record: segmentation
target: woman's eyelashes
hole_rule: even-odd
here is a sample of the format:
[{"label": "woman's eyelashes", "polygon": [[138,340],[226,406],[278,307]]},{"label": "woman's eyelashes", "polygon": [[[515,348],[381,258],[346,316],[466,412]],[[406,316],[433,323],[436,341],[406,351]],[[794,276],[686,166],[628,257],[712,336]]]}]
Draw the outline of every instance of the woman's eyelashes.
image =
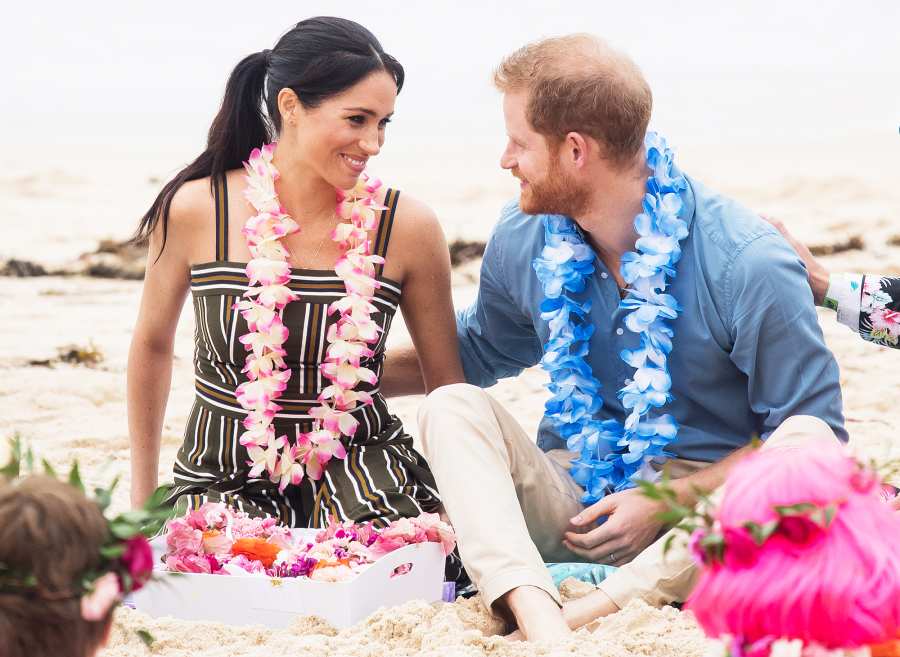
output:
[{"label": "woman's eyelashes", "polygon": [[[349,121],[356,126],[362,127],[366,124],[368,117],[361,115],[355,115],[348,117]],[[386,127],[388,123],[390,123],[392,119],[390,117],[386,117],[379,122],[379,128],[382,129]]]}]

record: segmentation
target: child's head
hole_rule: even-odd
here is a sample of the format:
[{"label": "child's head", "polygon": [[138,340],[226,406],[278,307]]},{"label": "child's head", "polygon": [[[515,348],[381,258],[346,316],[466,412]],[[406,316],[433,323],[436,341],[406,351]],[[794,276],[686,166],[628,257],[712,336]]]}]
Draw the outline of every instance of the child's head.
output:
[{"label": "child's head", "polygon": [[0,482],[0,654],[4,657],[87,657],[94,654],[105,640],[111,623],[114,605],[101,602],[90,610],[90,594],[85,592],[84,578],[102,566],[101,548],[109,536],[108,524],[96,503],[87,499],[80,491],[51,477],[31,476],[12,483]]},{"label": "child's head", "polygon": [[[900,628],[900,520],[880,497],[878,478],[838,447],[819,443],[809,448],[761,450],[733,468],[715,517],[721,526],[716,533],[725,537],[724,559],[708,562],[687,604],[709,636],[732,635],[750,643],[767,637],[799,639],[829,648],[853,648],[894,638]],[[756,532],[774,530],[760,545],[748,532],[747,521],[757,524]]]}]

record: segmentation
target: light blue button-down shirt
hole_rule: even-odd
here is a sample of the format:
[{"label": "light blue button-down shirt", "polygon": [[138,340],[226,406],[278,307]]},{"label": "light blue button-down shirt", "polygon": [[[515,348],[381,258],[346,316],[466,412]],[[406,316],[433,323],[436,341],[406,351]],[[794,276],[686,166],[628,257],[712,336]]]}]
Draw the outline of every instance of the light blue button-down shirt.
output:
[{"label": "light blue button-down shirt", "polygon": [[[787,417],[798,414],[814,415],[827,422],[841,439],[845,439],[838,366],[822,338],[804,265],[775,229],[738,203],[714,193],[689,177],[682,216],[688,223],[690,232],[682,243],[683,254],[669,289],[684,309],[672,325],[676,333],[669,363],[674,400],[661,412],[671,413],[680,425],[679,435],[668,449],[679,458],[711,462],[748,443],[754,434],[764,439]],[[545,243],[542,218],[526,215],[514,201],[505,207],[485,250],[477,301],[456,316],[460,349],[467,382],[486,388],[540,362],[549,331],[538,310],[544,295],[531,264]],[[624,420],[625,413],[616,393],[634,371],[619,358],[620,351],[638,347],[639,337],[625,329],[617,283],[598,257],[595,272],[586,290],[575,298],[591,298],[591,319],[596,325],[587,359],[602,386],[603,404],[599,419]],[[545,450],[566,446],[545,418],[539,430],[538,445]]]}]

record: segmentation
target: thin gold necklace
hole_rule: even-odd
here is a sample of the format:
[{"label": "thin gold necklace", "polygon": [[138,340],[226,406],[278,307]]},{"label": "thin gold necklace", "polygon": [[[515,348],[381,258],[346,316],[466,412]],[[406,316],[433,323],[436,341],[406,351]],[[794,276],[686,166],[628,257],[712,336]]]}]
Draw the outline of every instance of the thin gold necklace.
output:
[{"label": "thin gold necklace", "polygon": [[[311,262],[315,262],[324,244],[326,238],[333,232],[333,228],[326,230],[319,242],[317,247],[315,251],[312,255],[308,260],[304,259],[307,263]],[[298,259],[297,264],[301,266],[298,268],[311,268],[309,267],[304,267],[302,262]],[[332,219],[336,219],[336,215],[332,215]]]}]

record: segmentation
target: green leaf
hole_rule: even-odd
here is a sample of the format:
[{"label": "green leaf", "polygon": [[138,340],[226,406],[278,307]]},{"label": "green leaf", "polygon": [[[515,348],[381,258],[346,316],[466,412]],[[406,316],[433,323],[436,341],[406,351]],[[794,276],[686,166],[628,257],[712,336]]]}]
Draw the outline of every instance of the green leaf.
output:
[{"label": "green leaf", "polygon": [[165,484],[158,487],[151,495],[145,503],[143,508],[148,511],[153,511],[163,509],[172,506],[167,502],[173,488],[173,484]]},{"label": "green leaf", "polygon": [[663,495],[659,488],[655,483],[644,480],[638,480],[637,484],[644,496],[650,499],[657,500],[663,500]]},{"label": "green leaf", "polygon": [[685,519],[685,515],[677,510],[671,509],[657,514],[656,518],[666,524],[677,524]]},{"label": "green leaf", "polygon": [[103,557],[110,560],[117,559],[123,555],[125,551],[125,546],[119,542],[115,544],[102,546],[100,552]]},{"label": "green leaf", "polygon": [[141,532],[138,527],[131,523],[116,519],[111,522],[109,526],[111,534],[118,539],[126,540],[132,538]]},{"label": "green leaf", "polygon": [[144,629],[139,629],[135,631],[139,638],[144,644],[147,648],[151,648],[155,641],[155,637],[148,631]]},{"label": "green leaf", "polygon": [[10,451],[10,457],[8,462],[0,471],[0,476],[10,480],[14,479],[20,475],[21,469],[21,451],[22,447],[21,438],[17,434],[8,440]]},{"label": "green leaf", "polygon": [[750,533],[757,545],[762,545],[776,530],[778,526],[778,520],[775,520],[760,524],[753,522],[747,522],[743,525]]},{"label": "green leaf", "polygon": [[807,502],[803,502],[792,505],[776,505],[774,508],[777,514],[783,517],[803,515],[807,515],[819,508],[815,505]]},{"label": "green leaf", "polygon": [[126,511],[119,515],[116,519],[132,524],[140,524],[145,522],[150,518],[150,514],[143,510],[129,510],[131,511]]},{"label": "green leaf", "polygon": [[25,452],[24,457],[27,470],[30,473],[34,471],[34,454],[30,446]]},{"label": "green leaf", "polygon": [[122,589],[125,593],[131,592],[133,584],[133,580],[131,576],[128,572],[118,572],[121,583]]},{"label": "green leaf", "polygon": [[663,552],[664,556],[668,554],[672,547],[672,546],[677,534],[671,533],[667,538],[664,543],[663,548]]},{"label": "green leaf", "polygon": [[701,538],[699,542],[702,547],[711,547],[720,546],[724,545],[724,536],[720,534],[716,533],[708,533]]},{"label": "green leaf", "polygon": [[109,489],[95,488],[95,493],[94,498],[96,503],[102,512],[105,512],[111,504],[112,500],[112,490]]},{"label": "green leaf", "polygon": [[85,487],[81,478],[78,462],[74,461],[71,467],[68,478],[68,483],[79,490],[83,493],[85,492]]},{"label": "green leaf", "polygon": [[53,467],[46,459],[42,459],[42,466],[45,474],[49,476],[54,478],[58,478],[58,475]]}]

